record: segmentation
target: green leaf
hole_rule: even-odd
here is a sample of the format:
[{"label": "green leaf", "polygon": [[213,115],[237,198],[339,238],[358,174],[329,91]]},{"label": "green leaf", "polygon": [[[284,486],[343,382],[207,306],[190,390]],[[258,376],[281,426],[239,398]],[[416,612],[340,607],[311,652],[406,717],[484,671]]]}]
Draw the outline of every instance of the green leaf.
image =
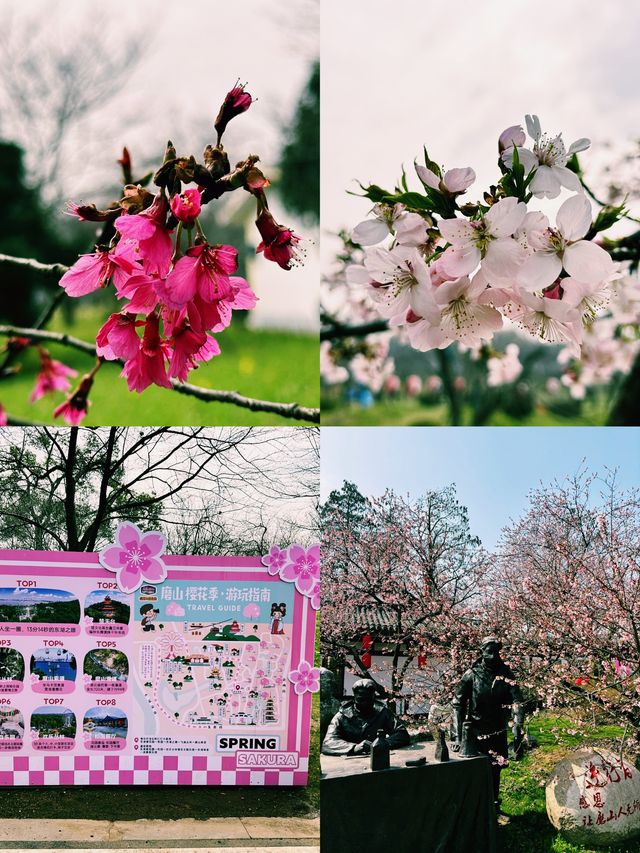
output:
[{"label": "green leaf", "polygon": [[440,178],[442,177],[442,173],[440,167],[434,161],[430,160],[426,147],[423,146],[425,163],[426,167],[436,174]]},{"label": "green leaf", "polygon": [[622,216],[626,212],[624,203],[617,206],[607,205],[600,210],[591,228],[591,232],[598,233],[606,230],[613,226]]}]

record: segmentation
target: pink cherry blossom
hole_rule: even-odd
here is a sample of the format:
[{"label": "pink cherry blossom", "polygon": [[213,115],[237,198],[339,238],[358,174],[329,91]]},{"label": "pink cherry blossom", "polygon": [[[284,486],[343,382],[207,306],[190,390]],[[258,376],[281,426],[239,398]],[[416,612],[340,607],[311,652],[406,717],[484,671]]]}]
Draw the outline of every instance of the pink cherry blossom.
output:
[{"label": "pink cherry blossom", "polygon": [[206,356],[199,360],[208,360],[214,356],[220,354],[220,348],[216,341],[208,336],[203,332],[196,332],[184,322],[180,327],[172,332],[171,342],[171,358],[168,372],[170,377],[174,377],[185,383],[190,369],[194,367],[198,359],[198,355],[206,346]]},{"label": "pink cherry blossom", "polygon": [[287,560],[280,570],[280,577],[284,580],[293,581],[299,592],[308,594],[320,577],[320,549],[319,545],[311,546],[308,550],[299,545],[292,545],[288,550]]},{"label": "pink cherry blossom", "polygon": [[135,591],[143,582],[160,583],[167,577],[167,569],[161,557],[164,552],[166,541],[164,535],[158,532],[143,533],[133,523],[125,522],[119,525],[116,535],[116,542],[107,546],[99,552],[99,559],[102,566],[108,570],[116,573],[116,579],[120,589],[128,593]]},{"label": "pink cherry blossom", "polygon": [[0,426],[7,426],[8,424],[8,419],[6,411],[1,403],[0,404]]},{"label": "pink cherry blossom", "polygon": [[277,224],[268,209],[262,209],[256,221],[256,225],[261,236],[262,240],[256,249],[257,253],[264,253],[265,258],[276,263],[285,270],[290,270],[293,266],[301,264],[303,257],[303,253],[299,246],[301,238],[290,229]]},{"label": "pink cherry blossom", "polygon": [[169,307],[179,309],[198,296],[206,303],[210,303],[227,298],[232,292],[229,276],[237,270],[237,250],[229,245],[212,247],[207,244],[201,244],[188,249],[187,254],[178,260],[173,269],[164,280],[158,282],[157,289],[162,301]]},{"label": "pink cherry blossom", "polygon": [[96,351],[99,356],[108,360],[125,359],[135,358],[140,346],[140,341],[136,329],[138,325],[143,325],[136,321],[135,315],[127,313],[113,313],[99,331],[96,340]]},{"label": "pink cherry blossom", "polygon": [[187,225],[192,225],[200,214],[201,210],[201,198],[199,190],[195,189],[188,189],[171,197],[170,206],[172,212],[176,218]]},{"label": "pink cherry blossom", "polygon": [[289,680],[294,686],[294,692],[298,695],[302,695],[308,692],[313,693],[319,692],[320,686],[320,672],[319,668],[313,667],[308,661],[301,661],[296,669],[291,671],[288,676]]},{"label": "pink cherry blossom", "polygon": [[418,175],[422,182],[427,186],[434,189],[454,195],[462,194],[474,183],[476,176],[474,171],[471,167],[455,168],[447,171],[442,178],[441,178],[429,168],[416,163],[415,168]]},{"label": "pink cherry blossom", "polygon": [[73,377],[77,375],[76,371],[51,357],[45,349],[41,348],[40,353],[41,364],[39,372],[36,379],[36,384],[30,396],[31,402],[35,402],[41,398],[46,394],[56,391],[67,391],[70,387],[69,377]]},{"label": "pink cherry blossom", "polygon": [[167,388],[171,388],[171,383],[166,371],[166,361],[168,357],[168,345],[161,337],[159,333],[159,321],[157,315],[151,315],[146,319],[144,335],[137,352],[133,357],[127,360],[120,375],[126,378],[129,390],[140,393],[152,384]]},{"label": "pink cherry blossom", "polygon": [[158,194],[149,208],[139,214],[125,214],[119,217],[114,224],[116,229],[122,236],[127,241],[137,248],[143,261],[144,271],[148,274],[166,275],[170,269],[172,249],[171,231],[166,228],[166,216],[168,209],[168,203],[164,195]]},{"label": "pink cherry blossom", "polygon": [[61,416],[68,425],[73,426],[78,426],[87,415],[90,403],[88,396],[93,383],[93,374],[89,373],[83,377],[76,391],[54,410],[54,419]]},{"label": "pink cherry blossom", "polygon": [[78,297],[86,295],[107,285],[112,278],[116,287],[122,286],[129,276],[133,274],[136,268],[135,258],[131,247],[116,247],[115,250],[98,249],[92,254],[81,255],[79,259],[62,277],[59,283],[70,297]]},{"label": "pink cherry blossom", "polygon": [[223,134],[229,121],[233,118],[248,110],[252,102],[252,96],[244,90],[244,85],[240,85],[236,84],[227,94],[220,109],[214,125],[218,135],[218,141]]},{"label": "pink cherry blossom", "polygon": [[271,575],[278,575],[283,567],[286,563],[288,555],[288,549],[282,550],[273,544],[267,554],[262,556],[261,561],[267,568],[268,573]]}]

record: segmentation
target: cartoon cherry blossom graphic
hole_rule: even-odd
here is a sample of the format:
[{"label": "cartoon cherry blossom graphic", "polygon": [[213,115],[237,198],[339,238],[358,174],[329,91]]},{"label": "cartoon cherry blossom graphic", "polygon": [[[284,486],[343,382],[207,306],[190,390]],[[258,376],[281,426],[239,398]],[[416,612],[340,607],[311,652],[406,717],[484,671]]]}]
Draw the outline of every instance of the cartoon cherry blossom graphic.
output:
[{"label": "cartoon cherry blossom graphic", "polygon": [[311,590],[308,594],[310,601],[311,607],[315,610],[320,610],[321,602],[321,597],[320,589],[321,585],[319,579],[314,585]]},{"label": "cartoon cherry blossom graphic", "polygon": [[286,564],[288,553],[288,549],[281,550],[281,549],[274,545],[270,549],[268,554],[262,556],[262,562],[267,568],[267,570],[270,575],[275,575],[279,574],[282,568]]},{"label": "cartoon cherry blossom graphic", "polygon": [[299,545],[291,545],[288,551],[288,560],[280,571],[280,575],[283,580],[295,582],[296,589],[303,594],[308,595],[320,577],[320,545],[313,545],[307,550]]},{"label": "cartoon cherry blossom graphic", "polygon": [[301,661],[297,669],[290,672],[289,676],[289,681],[293,684],[296,695],[302,695],[307,692],[315,693],[319,691],[320,687],[320,670],[306,661]]},{"label": "cartoon cherry blossom graphic", "polygon": [[133,523],[125,522],[119,525],[116,535],[116,542],[105,547],[99,554],[99,561],[104,568],[115,573],[119,588],[126,593],[131,593],[140,587],[143,582],[160,583],[167,577],[167,569],[161,558],[166,545],[166,538],[162,533],[156,532],[143,533]]}]

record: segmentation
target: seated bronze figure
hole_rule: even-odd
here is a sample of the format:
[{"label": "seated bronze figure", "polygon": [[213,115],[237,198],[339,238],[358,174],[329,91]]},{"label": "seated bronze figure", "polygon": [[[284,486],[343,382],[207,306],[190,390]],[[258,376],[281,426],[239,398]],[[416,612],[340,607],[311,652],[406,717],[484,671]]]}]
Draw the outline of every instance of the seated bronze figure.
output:
[{"label": "seated bronze figure", "polygon": [[329,755],[361,755],[368,754],[379,729],[385,731],[391,749],[403,747],[409,744],[410,737],[406,728],[397,719],[384,702],[376,700],[376,685],[371,679],[360,679],[353,686],[353,698],[342,703],[340,709],[332,719],[322,745],[322,753]]}]

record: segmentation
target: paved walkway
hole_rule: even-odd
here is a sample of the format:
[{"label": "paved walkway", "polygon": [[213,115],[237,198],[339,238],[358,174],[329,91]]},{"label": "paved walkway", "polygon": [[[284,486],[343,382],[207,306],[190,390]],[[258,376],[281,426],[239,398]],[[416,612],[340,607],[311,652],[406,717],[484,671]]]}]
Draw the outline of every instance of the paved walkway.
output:
[{"label": "paved walkway", "polygon": [[184,819],[172,821],[156,820],[118,821],[9,819],[0,821],[0,851],[37,849],[41,851],[65,849],[106,851],[127,849],[132,850],[154,849],[159,852],[173,850],[202,852],[203,848],[215,850],[220,853],[227,850],[233,853],[264,853],[285,848],[290,852],[307,853],[319,850],[319,820],[298,818],[214,818],[205,820]]}]

